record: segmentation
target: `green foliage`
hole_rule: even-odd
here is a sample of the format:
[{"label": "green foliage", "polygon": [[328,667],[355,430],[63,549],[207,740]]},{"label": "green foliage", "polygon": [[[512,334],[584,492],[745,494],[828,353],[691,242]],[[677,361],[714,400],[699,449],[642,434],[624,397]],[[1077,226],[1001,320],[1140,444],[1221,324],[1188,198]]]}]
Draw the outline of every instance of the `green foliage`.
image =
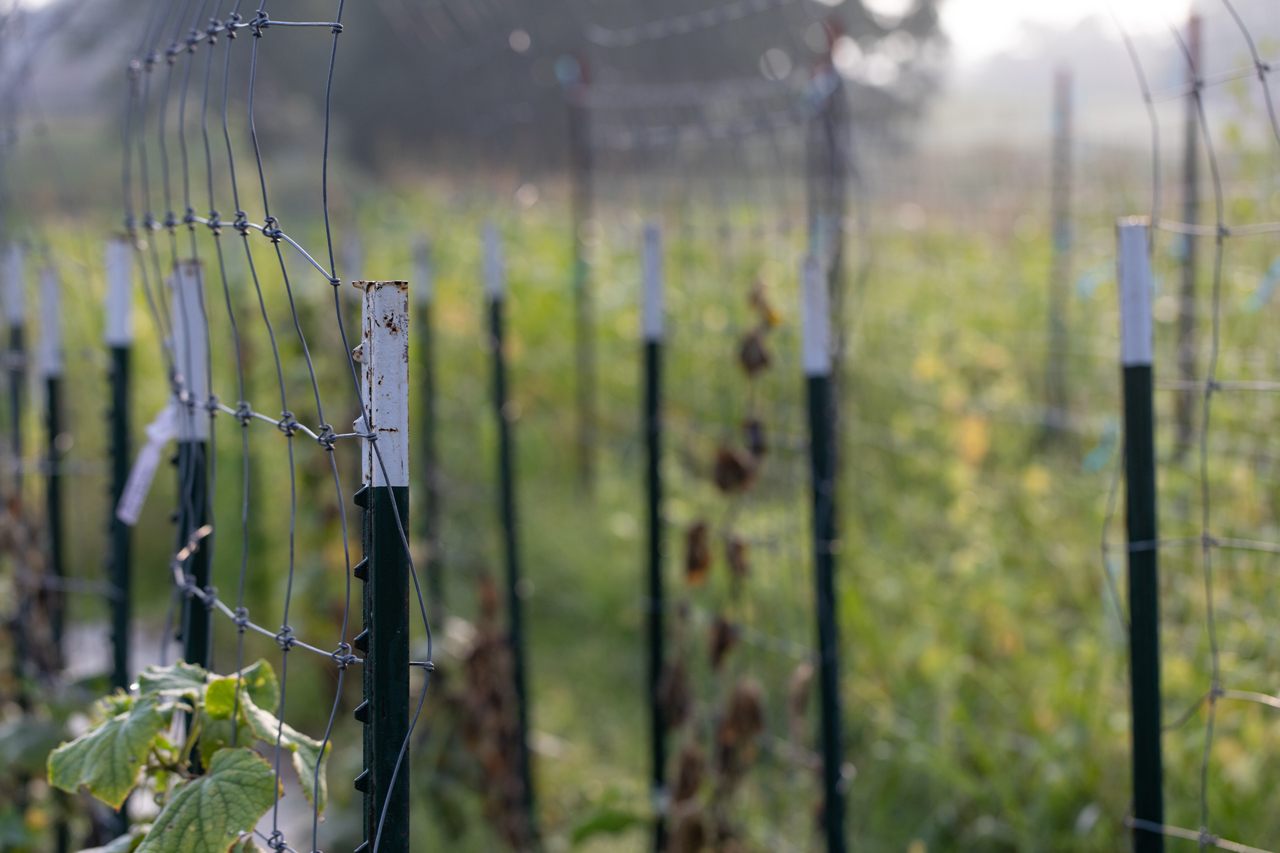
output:
[{"label": "green foliage", "polygon": [[206,774],[180,787],[157,818],[138,849],[139,853],[224,853],[272,807],[277,795],[274,773],[269,764],[252,750],[245,748],[225,748],[216,752]]},{"label": "green foliage", "polygon": [[[259,742],[289,750],[305,795],[323,811],[326,801],[325,768],[327,753],[321,743],[282,723],[271,711],[279,701],[279,684],[271,667],[262,660],[231,676],[218,676],[187,664],[145,670],[133,693],[118,692],[99,701],[93,712],[94,725],[84,734],[50,752],[47,763],[50,784],[71,794],[82,789],[115,809],[142,783],[153,790],[162,809],[150,827],[140,828],[100,849],[105,853],[165,853],[169,851],[224,853],[229,849],[254,850],[239,843],[240,835],[251,830],[279,797],[274,770],[250,745]],[[179,724],[185,729],[181,743],[173,743],[167,735]]]}]

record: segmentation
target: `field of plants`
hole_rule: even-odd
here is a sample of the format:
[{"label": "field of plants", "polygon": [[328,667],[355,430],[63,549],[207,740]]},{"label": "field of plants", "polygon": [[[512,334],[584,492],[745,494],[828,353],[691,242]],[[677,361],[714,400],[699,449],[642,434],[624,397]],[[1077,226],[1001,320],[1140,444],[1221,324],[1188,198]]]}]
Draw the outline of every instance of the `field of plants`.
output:
[{"label": "field of plants", "polygon": [[[1164,819],[1149,829],[1171,848],[1280,848],[1280,733],[1275,571],[1280,567],[1280,350],[1277,346],[1280,135],[1249,78],[1217,79],[1200,117],[1204,197],[1192,223],[1178,156],[1072,141],[1068,177],[1054,173],[1046,85],[1044,150],[935,151],[868,144],[854,174],[816,169],[812,126],[650,152],[603,144],[568,174],[504,166],[376,172],[356,160],[253,146],[236,175],[197,146],[198,119],[170,138],[173,174],[147,191],[206,219],[138,227],[125,243],[132,260],[131,466],[151,445],[163,458],[132,531],[129,690],[113,691],[111,620],[121,594],[111,573],[112,448],[107,245],[116,235],[113,167],[122,154],[96,121],[67,121],[4,152],[3,291],[25,293],[27,341],[9,337],[0,569],[0,850],[193,851],[389,849],[468,850],[653,850],[656,817],[672,853],[836,849],[824,779],[834,757],[847,816],[835,833],[856,851],[1114,851],[1134,832],[1128,555],[1158,551]],[[396,766],[410,793],[402,825],[359,787],[385,791],[367,735],[373,659],[365,578],[401,540],[375,503],[396,438],[377,438],[368,395],[369,301],[369,282],[408,282],[407,484],[394,483],[413,575],[406,583],[409,733]],[[1116,220],[1151,214],[1158,540],[1128,542]],[[831,306],[831,359],[834,495],[815,494],[809,272],[818,268]],[[824,749],[820,588],[815,595],[815,561],[834,558],[840,749]],[[184,349],[180,270],[198,259],[208,370],[202,387]],[[161,434],[166,410],[209,422],[206,480],[193,490],[188,433]],[[831,496],[837,537],[826,551],[814,525]],[[211,619],[207,656],[191,659],[197,612]],[[254,233],[230,204],[255,211],[259,177],[267,217]],[[645,306],[655,279],[663,283],[660,334]],[[655,361],[661,363],[661,414],[646,414]],[[47,270],[61,283],[61,304],[46,310]],[[316,205],[320,165],[339,176]],[[139,218],[165,210],[142,191]],[[655,714],[665,746],[655,780]],[[654,666],[654,612],[665,649]],[[839,203],[812,184],[838,182]],[[650,517],[656,471],[663,501]]]}]

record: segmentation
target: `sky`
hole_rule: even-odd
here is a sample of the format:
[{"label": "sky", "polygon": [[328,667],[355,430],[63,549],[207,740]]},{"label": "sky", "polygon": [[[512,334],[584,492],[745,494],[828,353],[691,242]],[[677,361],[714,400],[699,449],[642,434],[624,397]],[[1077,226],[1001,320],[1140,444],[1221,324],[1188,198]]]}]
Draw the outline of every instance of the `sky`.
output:
[{"label": "sky", "polygon": [[[1016,49],[1022,28],[1032,25],[1068,28],[1089,17],[1110,18],[1110,8],[1114,6],[1125,27],[1134,34],[1166,29],[1170,22],[1183,22],[1188,14],[1189,0],[1044,0],[943,0],[941,8],[942,25],[952,40],[953,56],[960,65],[972,64],[996,54]],[[868,5],[900,5],[904,0],[868,0]]]}]

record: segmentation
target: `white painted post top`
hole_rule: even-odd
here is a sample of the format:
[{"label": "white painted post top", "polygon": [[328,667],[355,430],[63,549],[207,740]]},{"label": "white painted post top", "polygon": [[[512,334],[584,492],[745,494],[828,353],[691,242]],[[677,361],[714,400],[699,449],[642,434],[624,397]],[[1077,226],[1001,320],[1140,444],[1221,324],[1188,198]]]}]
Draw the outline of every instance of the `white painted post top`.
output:
[{"label": "white painted post top", "polygon": [[3,289],[3,297],[5,316],[9,326],[21,326],[25,320],[25,250],[18,242],[9,245],[5,255]]},{"label": "white painted post top", "polygon": [[651,222],[644,228],[643,243],[643,258],[642,333],[645,342],[660,342],[664,336],[663,244],[660,226]]},{"label": "white painted post top", "polygon": [[60,283],[57,273],[50,266],[41,269],[39,293],[39,310],[40,326],[37,350],[37,368],[40,376],[47,379],[62,376],[64,371],[63,344],[60,290]]},{"label": "white painted post top", "polygon": [[421,305],[427,305],[431,303],[434,297],[434,267],[432,246],[428,238],[424,237],[417,242],[414,251],[414,294],[416,302]]},{"label": "white painted post top", "polygon": [[501,236],[494,223],[489,222],[484,225],[483,236],[483,272],[485,292],[487,297],[493,300],[499,300],[505,297],[506,283],[506,269]]},{"label": "white painted post top", "polygon": [[179,441],[208,441],[210,428],[206,406],[210,397],[209,378],[209,333],[203,303],[203,275],[201,262],[193,260],[178,261],[171,282],[171,315],[174,365],[177,373],[177,382],[191,405],[182,405],[183,401],[179,400],[178,435]]},{"label": "white painted post top", "polygon": [[133,249],[128,239],[118,238],[108,242],[105,255],[106,291],[106,309],[105,342],[110,347],[129,347],[133,340],[132,315],[132,271]]},{"label": "white painted post top", "polygon": [[374,441],[363,440],[363,482],[373,487],[404,487],[409,485],[409,320],[408,283],[403,281],[353,282],[363,293],[363,314],[360,359],[362,379],[362,398],[366,422],[364,426],[377,436]]},{"label": "white painted post top", "polygon": [[1145,217],[1121,218],[1117,224],[1117,263],[1121,326],[1121,360],[1123,366],[1152,365],[1152,298],[1154,283],[1151,267],[1149,222]]},{"label": "white painted post top", "polygon": [[804,260],[802,275],[802,332],[803,366],[805,375],[811,377],[830,376],[832,368],[831,335],[829,304],[829,296],[820,263],[812,255]]}]

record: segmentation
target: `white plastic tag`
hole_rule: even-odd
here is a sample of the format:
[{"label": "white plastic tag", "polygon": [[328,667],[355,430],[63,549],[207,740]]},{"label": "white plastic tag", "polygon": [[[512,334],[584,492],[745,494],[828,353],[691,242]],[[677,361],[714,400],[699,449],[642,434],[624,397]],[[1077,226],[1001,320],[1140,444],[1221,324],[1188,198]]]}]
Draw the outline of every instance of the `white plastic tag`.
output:
[{"label": "white plastic tag", "polygon": [[115,513],[119,520],[130,526],[136,525],[160,464],[165,445],[177,436],[178,426],[178,413],[175,405],[168,405],[146,428],[147,442],[139,451],[124,488]]}]

